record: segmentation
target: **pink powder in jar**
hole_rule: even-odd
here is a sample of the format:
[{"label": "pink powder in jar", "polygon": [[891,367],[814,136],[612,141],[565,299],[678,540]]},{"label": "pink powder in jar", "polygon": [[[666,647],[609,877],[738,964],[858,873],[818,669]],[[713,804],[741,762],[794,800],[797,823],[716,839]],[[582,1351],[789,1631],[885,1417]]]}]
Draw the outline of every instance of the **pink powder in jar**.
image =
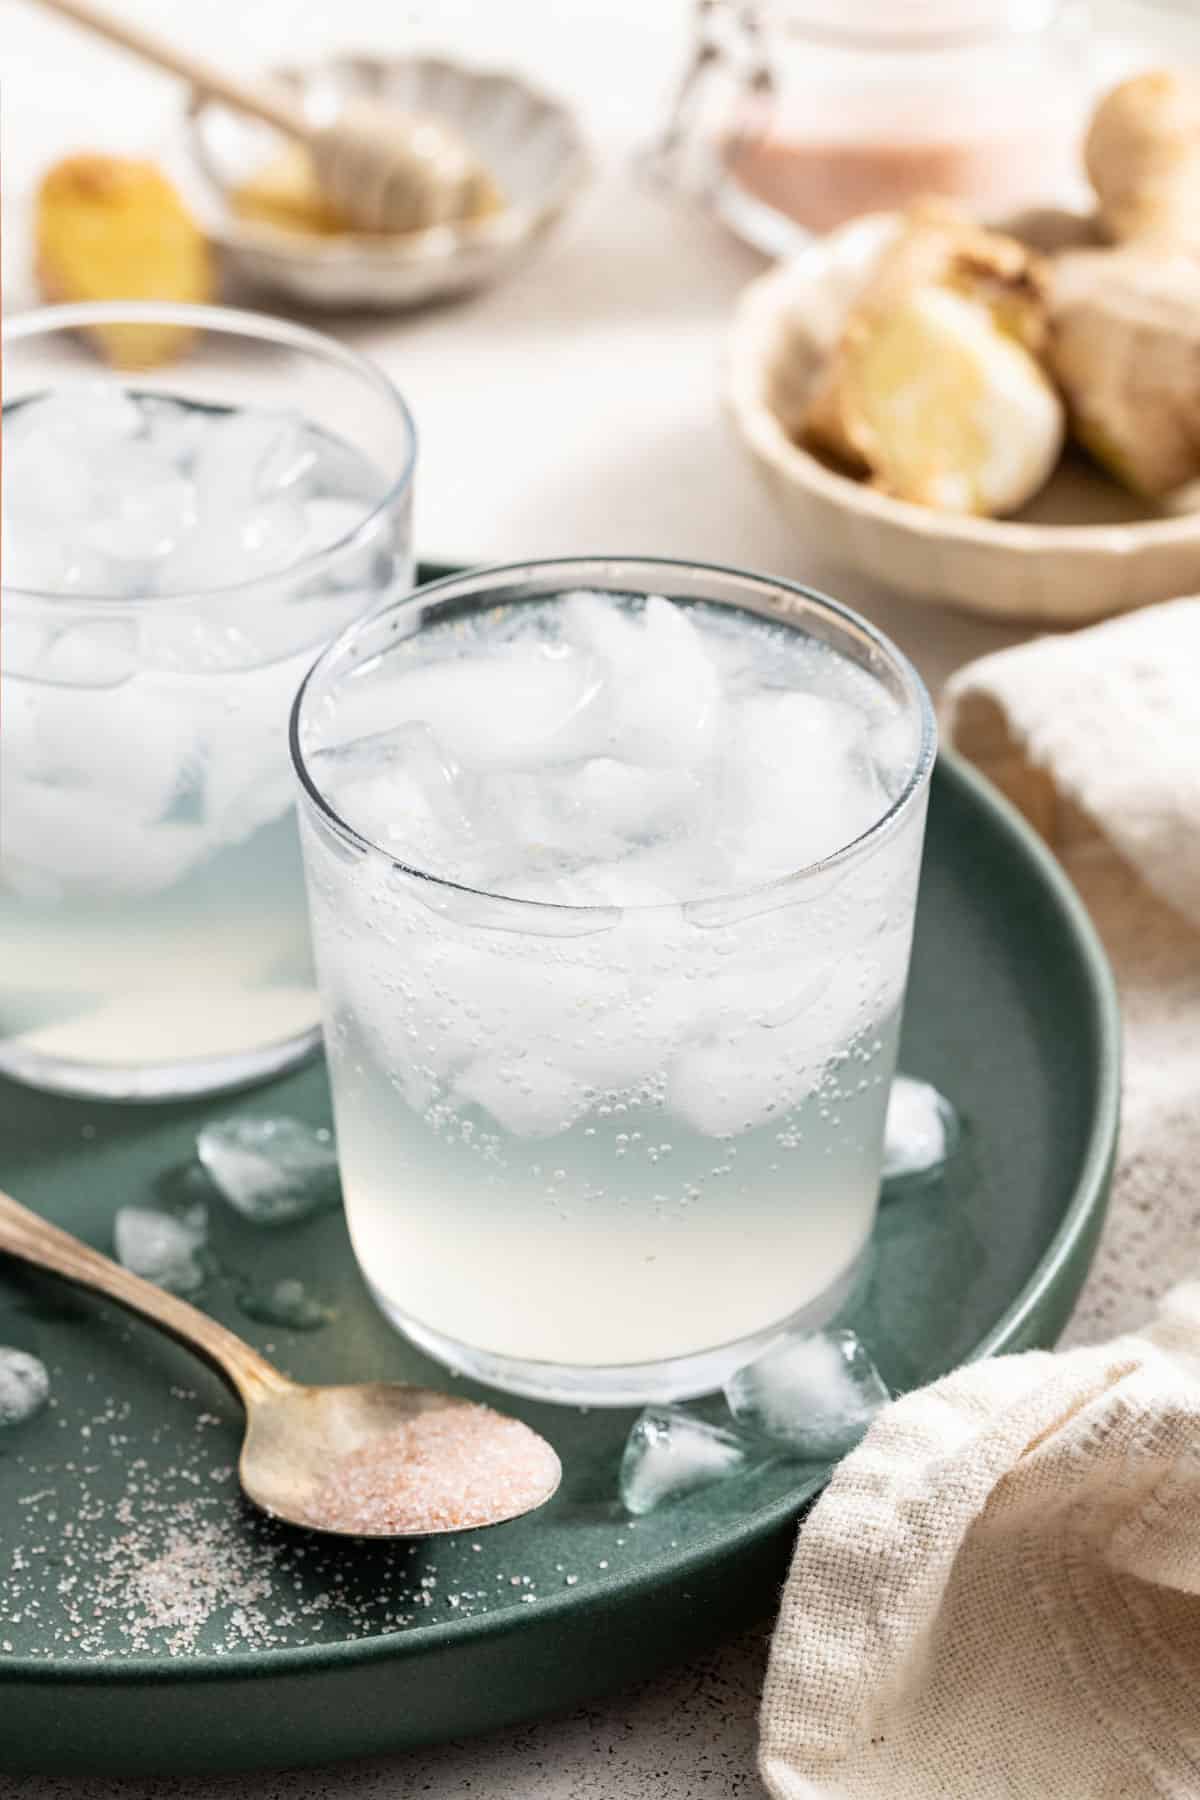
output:
[{"label": "pink powder in jar", "polygon": [[969,139],[932,132],[924,138],[876,135],[842,140],[785,134],[777,130],[730,145],[726,158],[727,172],[744,192],[811,231],[824,232],[864,213],[899,210],[918,197],[934,195],[952,200],[987,218],[1054,200],[1071,168],[1076,133],[1060,124],[1032,131],[1027,123],[1018,122]]},{"label": "pink powder in jar", "polygon": [[1079,195],[1082,182],[1080,147],[1091,86],[1089,41],[1082,17],[1062,0],[886,0],[760,0],[756,7],[769,82],[743,89],[734,119],[718,145],[727,175],[745,195],[812,231],[826,231],[862,213],[897,210],[921,196],[941,196],[984,216],[1061,203]]}]

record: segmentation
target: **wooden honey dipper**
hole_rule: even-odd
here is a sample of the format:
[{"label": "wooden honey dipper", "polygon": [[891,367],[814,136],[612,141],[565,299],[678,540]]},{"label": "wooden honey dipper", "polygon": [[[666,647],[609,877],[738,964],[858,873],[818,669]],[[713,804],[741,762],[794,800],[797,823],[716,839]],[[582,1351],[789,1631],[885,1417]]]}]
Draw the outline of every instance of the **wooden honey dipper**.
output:
[{"label": "wooden honey dipper", "polygon": [[404,118],[370,101],[354,99],[327,125],[312,122],[295,99],[277,87],[263,87],[225,72],[153,32],[109,14],[90,0],[39,0],[46,9],[67,18],[162,69],[182,77],[200,91],[270,125],[308,150],[319,186],[350,222],[368,231],[400,233],[456,222],[485,210],[492,190],[489,175],[457,133],[430,117]]}]

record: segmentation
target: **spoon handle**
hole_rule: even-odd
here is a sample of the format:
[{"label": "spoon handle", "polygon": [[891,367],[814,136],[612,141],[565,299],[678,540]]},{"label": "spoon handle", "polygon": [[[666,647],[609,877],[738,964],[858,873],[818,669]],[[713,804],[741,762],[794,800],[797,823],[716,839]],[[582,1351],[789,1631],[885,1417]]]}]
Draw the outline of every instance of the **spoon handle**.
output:
[{"label": "spoon handle", "polygon": [[103,1295],[144,1318],[213,1362],[232,1384],[246,1405],[266,1391],[281,1392],[293,1384],[240,1338],[194,1306],[139,1277],[0,1191],[0,1253],[7,1253]]}]

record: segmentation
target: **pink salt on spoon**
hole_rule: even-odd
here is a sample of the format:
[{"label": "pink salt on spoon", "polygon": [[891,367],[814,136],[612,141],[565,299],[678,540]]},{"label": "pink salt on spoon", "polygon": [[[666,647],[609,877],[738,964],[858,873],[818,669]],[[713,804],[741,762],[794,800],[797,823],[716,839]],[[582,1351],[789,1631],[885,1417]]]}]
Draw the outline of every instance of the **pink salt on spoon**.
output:
[{"label": "pink salt on spoon", "polygon": [[312,1387],[293,1383],[236,1335],[185,1301],[152,1285],[0,1193],[0,1253],[15,1256],[105,1296],[160,1327],[214,1363],[235,1389],[247,1410],[247,1428],[238,1469],[245,1496],[270,1515],[311,1530],[356,1537],[419,1537],[485,1527],[523,1515],[547,1502],[560,1484],[561,1466],[552,1446],[524,1424],[478,1403],[394,1382]]}]

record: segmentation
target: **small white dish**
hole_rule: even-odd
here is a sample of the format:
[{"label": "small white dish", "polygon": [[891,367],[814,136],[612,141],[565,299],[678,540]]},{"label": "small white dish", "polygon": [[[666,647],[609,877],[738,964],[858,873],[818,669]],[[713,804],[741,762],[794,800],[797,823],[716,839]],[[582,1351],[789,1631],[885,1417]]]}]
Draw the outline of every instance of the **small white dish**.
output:
[{"label": "small white dish", "polygon": [[497,214],[458,225],[390,237],[351,233],[321,237],[235,216],[227,196],[279,151],[279,139],[267,128],[196,92],[188,108],[190,147],[199,182],[196,200],[208,233],[234,275],[249,286],[318,308],[403,308],[453,296],[499,280],[526,259],[566,209],[588,174],[588,154],[572,111],[514,74],[472,67],[435,56],[390,57],[336,55],[303,68],[283,68],[272,72],[279,82],[300,95],[314,118],[330,118],[350,97],[368,97],[400,112],[433,114],[455,126],[493,175],[507,202]]},{"label": "small white dish", "polygon": [[[842,320],[885,242],[898,229],[896,215],[870,215],[807,245],[795,258],[753,281],[738,303],[727,347],[725,397],[733,424],[781,509],[793,522],[800,539],[830,560],[901,593],[989,615],[1048,624],[1078,624],[1200,589],[1200,513],[1155,514],[1081,455],[1068,454],[1045,488],[1019,514],[1002,520],[950,514],[893,499],[829,467],[796,441],[813,381],[839,332]],[[1079,215],[1047,211],[1009,226],[1044,249],[1089,239],[1088,223]]]}]

